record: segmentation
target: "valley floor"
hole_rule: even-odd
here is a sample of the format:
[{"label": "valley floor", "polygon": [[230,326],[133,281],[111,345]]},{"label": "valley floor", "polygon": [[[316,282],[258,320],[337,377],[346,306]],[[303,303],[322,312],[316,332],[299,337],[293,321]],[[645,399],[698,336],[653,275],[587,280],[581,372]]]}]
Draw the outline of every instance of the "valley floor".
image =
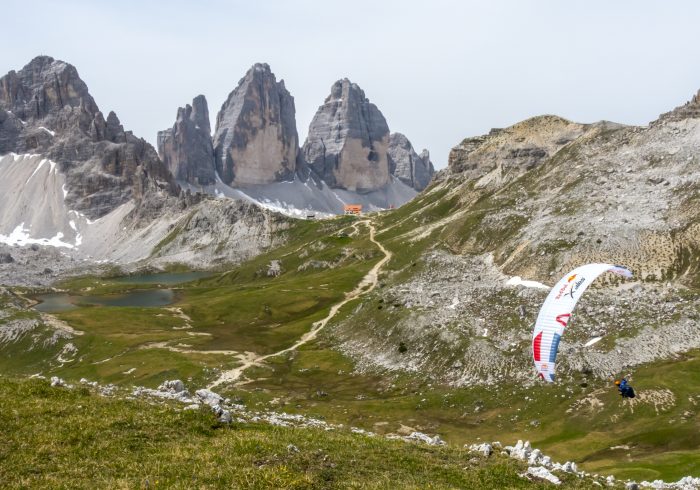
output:
[{"label": "valley floor", "polygon": [[[639,395],[634,404],[621,401],[608,381],[575,372],[565,381],[550,386],[506,383],[454,387],[418,370],[362,369],[356,359],[338,349],[336,334],[348,318],[353,330],[379,340],[384,335],[394,355],[409,359],[420,346],[409,343],[402,352],[398,321],[413,313],[404,303],[392,298],[389,282],[432,266],[399,238],[391,241],[373,228],[381,222],[341,218],[325,222],[299,222],[293,241],[242,264],[237,268],[184,284],[171,285],[176,303],[167,307],[102,307],[88,302],[87,297],[120,297],[132,290],[161,287],[157,283],[129,283],[137,278],[77,277],[57,285],[79,299],[73,310],[58,312],[52,317],[28,310],[26,300],[40,291],[18,288],[0,291],[0,371],[9,376],[56,375],[76,384],[81,377],[122,386],[157,386],[165,380],[180,378],[192,389],[208,386],[227,372],[245,376],[225,380],[216,390],[250,408],[305,415],[378,433],[406,434],[413,430],[440,436],[455,447],[478,441],[526,439],[559,461],[574,460],[583,470],[622,478],[675,481],[687,475],[698,475],[699,455],[697,404],[700,403],[698,351],[635,369],[634,385]],[[79,478],[73,467],[93,467],[101,486],[136,486],[155,476],[176,486],[185,474],[204,472],[200,486],[216,486],[213,474],[223,482],[246,481],[249,487],[505,488],[528,484],[518,477],[512,462],[488,462],[506,480],[492,480],[491,469],[481,476],[464,471],[464,453],[454,449],[409,449],[357,436],[312,432],[313,436],[270,427],[213,427],[210,413],[197,416],[129,402],[94,400],[86,393],[66,394],[70,402],[34,383],[8,381],[1,411],[11,438],[1,445],[3,464],[15,485],[72,486],[67,478]],[[335,451],[334,467],[319,469],[287,453],[286,444],[310,450]],[[507,304],[512,295],[505,290],[503,327],[528,334],[527,318],[510,322],[518,304]],[[352,461],[368,465],[367,475],[352,479]],[[23,430],[33,434],[31,443],[23,448],[20,434]],[[382,468],[383,450],[398,468]],[[233,449],[244,455],[237,459],[225,454]],[[310,449],[315,438],[329,444]],[[444,355],[445,350],[429,350],[434,358]],[[145,427],[136,414],[149,414]],[[319,475],[330,470],[332,484]],[[288,470],[290,480],[274,480]],[[169,418],[167,431],[157,417]],[[48,474],[63,478],[52,485]]]}]

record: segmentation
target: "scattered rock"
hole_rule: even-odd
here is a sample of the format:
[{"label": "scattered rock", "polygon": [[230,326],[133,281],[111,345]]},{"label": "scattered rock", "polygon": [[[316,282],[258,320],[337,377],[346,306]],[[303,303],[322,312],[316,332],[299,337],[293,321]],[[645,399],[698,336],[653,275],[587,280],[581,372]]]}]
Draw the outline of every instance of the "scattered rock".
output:
[{"label": "scattered rock", "polygon": [[158,388],[159,390],[164,391],[168,391],[174,393],[181,393],[186,391],[184,383],[180,380],[165,380]]},{"label": "scattered rock", "polygon": [[540,466],[538,467],[528,467],[527,473],[520,475],[525,477],[530,476],[536,478],[545,480],[557,485],[561,484],[560,479],[553,474],[545,467]]},{"label": "scattered rock", "polygon": [[278,260],[271,260],[268,266],[267,275],[269,277],[277,277],[282,273],[281,262]]},{"label": "scattered rock", "polygon": [[471,452],[476,452],[481,454],[485,457],[489,457],[493,452],[493,448],[491,444],[486,443],[477,444],[466,445],[464,446]]},{"label": "scattered rock", "polygon": [[446,442],[441,439],[439,435],[432,437],[428,436],[428,435],[421,432],[416,431],[411,433],[410,435],[405,438],[408,440],[415,440],[423,442],[429,445],[435,445],[439,446],[446,445]]},{"label": "scattered rock", "polygon": [[225,401],[223,397],[216,393],[207,389],[200,389],[195,392],[196,397],[203,403],[212,407],[218,406]]}]

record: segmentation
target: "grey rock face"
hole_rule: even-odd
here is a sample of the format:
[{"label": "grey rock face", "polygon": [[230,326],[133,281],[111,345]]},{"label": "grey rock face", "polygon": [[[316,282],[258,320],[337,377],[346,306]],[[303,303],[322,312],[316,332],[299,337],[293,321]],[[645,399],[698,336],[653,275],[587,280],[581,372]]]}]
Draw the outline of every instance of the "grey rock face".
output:
[{"label": "grey rock face", "polygon": [[419,191],[425,189],[432,178],[435,171],[428,151],[424,149],[420,155],[416,153],[409,140],[402,133],[392,133],[389,139],[388,158],[390,173],[407,185]]},{"label": "grey rock face", "polygon": [[700,118],[700,91],[697,92],[691,100],[669,112],[661,115],[659,119],[662,120],[676,121],[689,118]]},{"label": "grey rock face", "polygon": [[586,125],[575,123],[556,116],[546,115],[531,118],[504,129],[492,129],[489,134],[465,139],[451,150],[448,161],[449,173],[460,174],[469,179],[477,180],[477,187],[497,187],[518,177],[537,166],[542,162],[556,153],[564,146],[583,135],[587,131],[593,129],[595,125]]},{"label": "grey rock face", "polygon": [[296,128],[294,99],[286,89],[283,81],[277,82],[268,64],[255,64],[239,82],[238,86],[230,94],[217,116],[214,146],[216,168],[224,183],[237,187],[249,185],[264,184],[293,179],[295,173],[298,148],[298,137]]},{"label": "grey rock face", "polygon": [[74,66],[47,56],[41,56],[34,59],[18,72],[12,71],[0,79],[0,153],[39,153],[58,163],[60,169],[66,176],[67,195],[66,200],[70,208],[81,212],[93,219],[101,217],[132,198],[140,202],[151,200],[162,190],[167,195],[177,195],[179,189],[167,168],[161,163],[154,148],[145,141],[124,130],[116,114],[110,111],[106,121]]},{"label": "grey rock face", "polygon": [[207,102],[202,94],[193,99],[192,104],[178,109],[176,122],[173,127],[158,133],[158,151],[161,158],[170,171],[177,180],[197,185],[208,185],[216,182],[214,153],[213,149]]},{"label": "grey rock face", "polygon": [[347,79],[336,81],[331,89],[331,93],[319,108],[310,125],[307,139],[302,150],[303,159],[310,168],[330,186],[361,192],[368,192],[385,186],[390,180],[387,153],[389,142],[389,129],[384,117],[376,106],[369,102],[361,88]]}]

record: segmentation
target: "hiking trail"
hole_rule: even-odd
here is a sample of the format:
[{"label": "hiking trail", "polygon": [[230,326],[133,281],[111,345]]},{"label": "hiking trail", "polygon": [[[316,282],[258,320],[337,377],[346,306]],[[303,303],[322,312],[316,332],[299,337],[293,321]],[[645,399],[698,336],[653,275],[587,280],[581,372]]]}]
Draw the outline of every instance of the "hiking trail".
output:
[{"label": "hiking trail", "polygon": [[315,339],[318,334],[345,304],[372,291],[378,283],[378,275],[382,268],[392,257],[392,253],[385,248],[375,237],[376,230],[374,224],[369,220],[363,220],[356,223],[358,225],[362,223],[367,225],[369,229],[369,239],[381,250],[384,255],[361,280],[353,290],[345,294],[344,299],[332,306],[326,317],[312,324],[312,328],[291,346],[277,352],[260,356],[252,356],[245,360],[243,364],[233,369],[222,372],[218,379],[207,387],[211,389],[225,383],[232,383],[238,381],[246,370],[254,366],[258,366],[266,360],[290,352]]}]

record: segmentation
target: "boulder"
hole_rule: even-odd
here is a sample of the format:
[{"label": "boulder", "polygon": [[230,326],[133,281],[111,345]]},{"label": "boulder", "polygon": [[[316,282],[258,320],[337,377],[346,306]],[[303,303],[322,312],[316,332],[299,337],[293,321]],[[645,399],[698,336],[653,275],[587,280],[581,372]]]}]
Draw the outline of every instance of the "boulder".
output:
[{"label": "boulder", "polygon": [[330,186],[360,192],[368,192],[382,188],[390,182],[390,176],[387,150],[389,146],[389,129],[386,121],[379,109],[366,98],[363,90],[356,84],[346,78],[333,83],[330,94],[319,108],[310,125],[307,139],[302,148],[302,158],[305,165]]},{"label": "boulder", "polygon": [[208,185],[216,183],[216,170],[207,102],[202,94],[193,99],[192,104],[178,109],[176,121],[173,127],[159,132],[157,138],[159,155],[176,180],[196,185]]},{"label": "boulder", "polygon": [[218,394],[207,389],[200,389],[195,392],[196,397],[203,403],[213,408],[223,403],[224,398]]},{"label": "boulder", "polygon": [[491,444],[485,443],[480,444],[476,444],[466,445],[465,446],[470,452],[474,452],[479,453],[486,457],[490,456],[493,452],[493,448]]},{"label": "boulder", "polygon": [[158,390],[174,393],[180,393],[187,392],[184,383],[179,379],[177,380],[167,380],[162,383],[158,388]]},{"label": "boulder", "polygon": [[214,148],[216,170],[224,183],[236,187],[264,184],[294,179],[298,150],[298,136],[296,127],[294,99],[287,90],[282,80],[278,82],[267,64],[256,63],[246,74],[230,94],[218,113],[213,144]]}]

